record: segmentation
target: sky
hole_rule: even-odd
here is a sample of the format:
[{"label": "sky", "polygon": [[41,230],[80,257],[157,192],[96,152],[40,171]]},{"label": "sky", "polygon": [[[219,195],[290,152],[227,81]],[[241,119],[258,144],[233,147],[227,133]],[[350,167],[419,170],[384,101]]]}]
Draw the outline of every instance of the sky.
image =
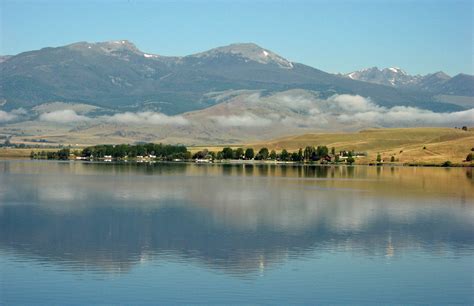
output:
[{"label": "sky", "polygon": [[319,1],[235,0],[231,1],[217,0],[160,1],[138,0],[0,0],[0,55],[13,54],[45,47],[56,47],[79,41],[93,42],[124,39],[132,41],[141,51],[163,55],[186,55],[237,42],[253,42],[292,61],[303,63],[328,72],[345,73],[369,67],[400,67],[411,74],[424,74],[440,71],[453,75],[460,73],[474,74],[473,54],[474,48],[474,1],[399,0]]}]

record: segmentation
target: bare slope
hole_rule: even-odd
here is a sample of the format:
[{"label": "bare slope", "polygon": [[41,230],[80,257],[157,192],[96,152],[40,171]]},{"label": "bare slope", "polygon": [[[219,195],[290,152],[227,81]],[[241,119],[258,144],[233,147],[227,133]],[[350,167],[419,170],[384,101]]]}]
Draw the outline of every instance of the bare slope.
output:
[{"label": "bare slope", "polygon": [[396,129],[381,129],[365,130],[355,133],[314,133],[276,139],[271,141],[252,144],[253,147],[261,147],[265,146],[272,149],[280,150],[284,148],[288,150],[296,150],[304,147],[308,145],[325,145],[329,147],[334,147],[338,150],[354,150],[360,152],[368,152],[368,158],[359,161],[364,162],[375,161],[377,154],[380,153],[387,162],[392,155],[401,163],[441,163],[447,160],[457,163],[462,163],[463,161],[474,146],[474,131],[471,129],[467,131],[451,128],[398,128]]}]

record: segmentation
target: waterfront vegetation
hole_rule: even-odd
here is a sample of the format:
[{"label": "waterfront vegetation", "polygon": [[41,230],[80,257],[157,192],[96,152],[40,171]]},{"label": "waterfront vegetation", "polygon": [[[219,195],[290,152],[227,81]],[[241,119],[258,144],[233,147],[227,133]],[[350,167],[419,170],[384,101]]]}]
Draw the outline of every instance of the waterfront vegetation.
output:
[{"label": "waterfront vegetation", "polygon": [[185,146],[177,145],[170,145],[149,143],[147,144],[143,144],[131,145],[127,144],[115,145],[98,145],[85,148],[81,150],[72,150],[66,147],[55,152],[45,152],[47,151],[36,152],[32,151],[30,157],[34,159],[58,159],[62,160],[73,159],[103,160],[103,159],[112,160],[139,159],[144,158],[162,160],[172,160],[181,159],[186,160],[191,158],[191,154]]},{"label": "waterfront vegetation", "polygon": [[[368,154],[364,152],[358,152],[346,150],[336,151],[335,146],[330,149],[326,146],[307,146],[291,152],[285,149],[277,150],[270,150],[265,147],[259,149],[238,147],[237,148],[225,147],[220,150],[213,151],[205,149],[192,153],[186,146],[148,143],[144,144],[99,145],[86,147],[81,150],[66,148],[62,148],[57,151],[52,150],[46,151],[31,151],[30,158],[35,159],[66,160],[72,159],[79,160],[132,161],[145,161],[149,162],[158,161],[193,161],[202,163],[223,162],[262,162],[328,164],[354,164],[358,158],[367,158]],[[385,156],[378,152],[373,161],[364,163],[370,165],[399,164],[394,155]],[[408,163],[402,164],[412,166],[418,165],[451,167],[457,165],[448,160],[438,164],[426,164]],[[466,166],[472,165],[473,153],[469,153],[464,160]]]},{"label": "waterfront vegetation", "polygon": [[[191,161],[205,163],[233,161],[235,162],[256,161],[262,162],[297,163],[301,164],[305,163],[318,164],[354,164],[359,157],[367,157],[367,152],[341,151],[337,152],[333,146],[330,151],[326,146],[308,146],[303,149],[301,147],[298,151],[290,152],[284,149],[278,152],[264,147],[257,151],[252,148],[237,148],[225,147],[220,151],[210,151],[206,149],[201,150],[193,154],[185,146],[179,145],[156,144],[150,143],[146,144],[131,145],[127,144],[115,145],[98,145],[85,148],[81,150],[72,150],[69,148],[63,148],[57,151],[31,151],[30,158],[35,159],[62,160],[74,160],[137,161],[146,161],[150,162],[155,161]],[[380,152],[376,157],[375,162],[366,164],[371,165],[396,164],[398,162],[393,155],[384,160]],[[403,165],[414,166],[420,165],[427,166],[440,166],[447,167],[456,166],[449,160],[439,164],[425,164],[409,163]],[[466,157],[465,161],[468,166],[472,164],[473,154],[469,153]]]},{"label": "waterfront vegetation", "polygon": [[[260,163],[264,162],[287,163],[353,163],[363,165],[391,164],[398,165],[425,166],[433,166],[450,165],[445,161],[450,161],[452,166],[473,166],[473,145],[474,133],[473,129],[431,128],[406,128],[404,129],[380,129],[366,130],[355,133],[321,133],[292,136],[257,143],[225,146],[218,144],[212,145],[208,144],[204,146],[200,145],[191,146],[180,152],[174,156],[168,152],[162,154],[156,153],[155,144],[137,143],[130,145],[97,145],[89,144],[85,139],[74,143],[67,143],[55,140],[23,138],[0,135],[0,158],[8,159],[32,157],[38,159],[67,159],[118,160],[144,160],[155,161],[178,160],[206,162],[228,162],[246,163],[251,162]],[[317,152],[318,146],[329,148],[328,158]],[[98,154],[83,154],[86,147],[96,150]],[[302,157],[306,147],[310,147],[306,151],[307,155]],[[312,146],[314,146],[315,154],[310,153]],[[5,139],[5,143],[1,144],[1,139]],[[161,149],[170,147],[162,145]]]},{"label": "waterfront vegetation", "polygon": [[320,164],[339,163],[353,164],[356,160],[355,158],[368,155],[363,152],[345,151],[347,150],[336,152],[334,147],[330,149],[325,146],[307,146],[291,153],[285,149],[279,151],[271,150],[265,147],[261,148],[257,150],[253,148],[237,148],[225,147],[219,151],[211,151],[204,149],[193,154],[189,151],[187,147],[182,145],[173,145],[148,143],[144,144],[131,145],[127,144],[115,145],[98,145],[85,148],[81,150],[72,150],[69,148],[63,148],[57,151],[32,151],[30,155],[32,159],[68,160],[71,159],[79,160],[134,161],[192,161],[209,163],[214,162],[239,161],[258,161],[263,162],[268,161],[286,163],[316,163]]}]

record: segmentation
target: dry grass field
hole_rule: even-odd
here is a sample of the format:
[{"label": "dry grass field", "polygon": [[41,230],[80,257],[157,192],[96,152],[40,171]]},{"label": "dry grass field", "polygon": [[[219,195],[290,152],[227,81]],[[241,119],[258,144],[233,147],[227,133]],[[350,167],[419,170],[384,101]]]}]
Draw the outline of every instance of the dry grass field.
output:
[{"label": "dry grass field", "polygon": [[[291,152],[309,146],[325,145],[330,148],[335,147],[336,151],[345,150],[353,150],[357,152],[367,152],[367,157],[357,159],[356,163],[363,164],[371,163],[376,161],[377,154],[381,154],[383,160],[388,163],[393,155],[397,164],[440,164],[448,160],[455,164],[472,165],[463,161],[474,146],[474,129],[471,128],[467,131],[451,128],[397,128],[393,129],[374,129],[351,133],[313,133],[275,139],[264,142],[228,145],[233,148],[244,147],[251,147],[258,151],[262,146],[279,151],[286,149]],[[1,148],[0,153],[0,158],[8,158],[29,157],[31,151],[46,150],[58,150],[56,149],[9,149]],[[193,153],[205,149],[216,152],[222,150],[227,144],[209,146],[193,146],[187,148]]]},{"label": "dry grass field", "polygon": [[367,152],[367,158],[358,159],[358,163],[367,163],[374,162],[379,152],[385,161],[389,161],[392,155],[398,163],[439,164],[448,160],[454,163],[461,164],[474,146],[474,129],[465,130],[450,128],[397,128],[395,129],[379,129],[365,130],[353,133],[335,133],[307,134],[276,139],[271,141],[252,144],[251,147],[261,147],[265,146],[271,149],[280,150],[284,148],[290,151],[294,151],[309,145],[315,146],[324,144],[330,148],[335,146],[336,150],[353,150],[357,152]]},{"label": "dry grass field", "polygon": [[6,159],[7,158],[29,158],[32,151],[36,152],[45,151],[56,151],[59,149],[44,148],[46,149],[38,148],[29,148],[25,149],[19,148],[0,148],[0,158]]}]

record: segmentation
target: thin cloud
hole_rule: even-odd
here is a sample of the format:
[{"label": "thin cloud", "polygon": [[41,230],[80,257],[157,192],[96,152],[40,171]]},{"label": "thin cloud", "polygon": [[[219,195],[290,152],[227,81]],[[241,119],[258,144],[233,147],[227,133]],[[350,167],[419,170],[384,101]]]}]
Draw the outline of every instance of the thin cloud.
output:
[{"label": "thin cloud", "polygon": [[364,112],[376,110],[380,110],[380,106],[379,106],[372,102],[369,98],[365,98],[361,96],[357,95],[342,94],[340,95],[334,95],[325,100],[330,103],[331,106],[337,106],[337,108],[343,111],[354,113],[355,112]]},{"label": "thin cloud", "polygon": [[135,113],[131,112],[124,112],[126,113],[121,113],[110,116],[105,117],[106,121],[111,122],[117,123],[136,124],[164,125],[186,125],[189,123],[187,119],[181,116],[168,116],[164,114],[160,113],[152,112],[139,112]]},{"label": "thin cloud", "polygon": [[358,123],[366,125],[376,125],[385,127],[425,126],[442,126],[465,125],[470,125],[474,124],[474,108],[462,111],[446,113],[438,113],[423,109],[413,107],[401,106],[397,106],[390,108],[379,106],[371,101],[360,96],[341,95],[331,97],[327,100],[337,105],[339,110],[343,110],[343,113],[337,114],[336,119],[344,123]]},{"label": "thin cloud", "polygon": [[87,116],[79,115],[73,110],[65,109],[67,110],[62,110],[44,113],[39,116],[39,120],[47,122],[64,123],[74,123],[88,121],[91,119]]},{"label": "thin cloud", "polygon": [[0,123],[4,122],[8,122],[18,120],[23,118],[21,117],[27,116],[28,114],[26,110],[22,108],[17,108],[19,109],[10,110],[12,111],[8,112],[0,110]]},{"label": "thin cloud", "polygon": [[251,114],[246,114],[238,116],[239,115],[221,116],[215,116],[211,118],[214,121],[219,125],[225,127],[261,127],[270,125],[272,122],[272,120],[261,117]]},{"label": "thin cloud", "polygon": [[[323,129],[340,128],[345,126],[358,128],[373,127],[404,127],[427,126],[457,126],[474,124],[474,109],[455,112],[439,113],[414,107],[396,106],[391,108],[378,105],[373,100],[358,95],[342,94],[336,94],[324,100],[311,95],[299,92],[277,93],[272,97],[260,97],[256,95],[252,95],[252,107],[243,115],[225,115],[210,117],[217,125],[227,127],[260,127],[275,124],[282,124],[290,128],[298,127]],[[252,109],[258,107],[259,116]],[[264,117],[260,115],[263,111]]]},{"label": "thin cloud", "polygon": [[0,109],[0,122],[9,122],[14,120],[18,118],[18,116],[17,115],[10,112],[1,111]]}]

